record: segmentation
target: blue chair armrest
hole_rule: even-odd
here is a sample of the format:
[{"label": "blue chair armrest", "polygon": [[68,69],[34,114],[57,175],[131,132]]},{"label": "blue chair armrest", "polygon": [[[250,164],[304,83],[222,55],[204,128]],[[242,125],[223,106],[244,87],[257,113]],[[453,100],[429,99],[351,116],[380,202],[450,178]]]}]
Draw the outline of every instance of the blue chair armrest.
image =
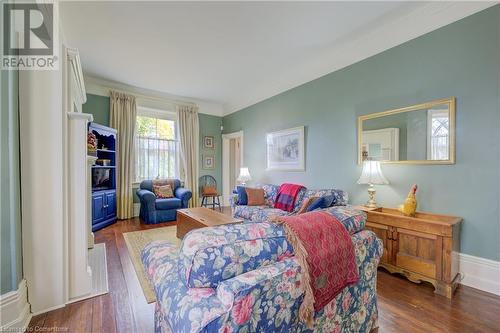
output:
[{"label": "blue chair armrest", "polygon": [[188,203],[192,196],[192,192],[189,190],[185,188],[178,187],[175,191],[175,197],[176,197],[182,201],[182,208],[186,208],[188,207]]},{"label": "blue chair armrest", "polygon": [[156,199],[156,195],[152,192],[148,190],[144,189],[138,189],[136,192],[137,195],[142,203],[148,205],[146,206],[154,207],[154,206]]}]

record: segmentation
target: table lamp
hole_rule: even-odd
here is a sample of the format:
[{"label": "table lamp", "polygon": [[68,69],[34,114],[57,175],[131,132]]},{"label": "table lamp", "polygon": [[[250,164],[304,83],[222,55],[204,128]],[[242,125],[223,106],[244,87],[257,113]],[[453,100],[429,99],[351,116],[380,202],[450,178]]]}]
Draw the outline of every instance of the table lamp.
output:
[{"label": "table lamp", "polygon": [[237,181],[241,183],[244,187],[245,186],[247,182],[251,180],[251,176],[247,167],[241,167],[240,170],[239,177],[238,175]]},{"label": "table lamp", "polygon": [[376,191],[373,185],[382,185],[389,184],[388,180],[384,176],[381,170],[380,163],[379,161],[369,160],[363,161],[363,166],[362,173],[360,177],[357,182],[359,184],[368,184],[369,186],[368,191],[369,199],[365,206],[369,208],[378,208],[375,200],[375,195]]}]

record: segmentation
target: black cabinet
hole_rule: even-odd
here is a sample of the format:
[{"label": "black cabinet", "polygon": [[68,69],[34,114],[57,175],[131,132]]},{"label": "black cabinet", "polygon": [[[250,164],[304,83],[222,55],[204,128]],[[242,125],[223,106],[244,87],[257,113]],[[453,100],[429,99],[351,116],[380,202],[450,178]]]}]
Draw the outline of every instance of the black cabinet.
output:
[{"label": "black cabinet", "polygon": [[102,191],[96,191],[92,193],[92,231],[98,230],[115,222],[116,222],[116,190],[104,190]]}]

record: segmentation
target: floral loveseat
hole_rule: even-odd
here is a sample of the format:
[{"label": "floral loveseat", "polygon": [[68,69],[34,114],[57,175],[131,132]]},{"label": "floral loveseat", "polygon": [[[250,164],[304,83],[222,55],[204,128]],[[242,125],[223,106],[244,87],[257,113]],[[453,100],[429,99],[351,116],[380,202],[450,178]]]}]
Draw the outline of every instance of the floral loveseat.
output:
[{"label": "floral loveseat", "polygon": [[335,196],[332,206],[345,206],[348,202],[348,195],[345,191],[337,189],[327,189],[317,190],[304,188],[300,191],[294,204],[293,212],[289,212],[274,208],[274,205],[280,185],[266,184],[256,186],[263,189],[264,191],[266,206],[256,206],[238,205],[237,201],[238,199],[237,195],[233,195],[230,199],[233,215],[234,217],[241,218],[247,221],[258,222],[267,221],[270,217],[275,216],[293,215],[297,213],[305,199],[312,197],[321,197],[331,195]]},{"label": "floral loveseat", "polygon": [[364,229],[366,215],[349,207],[332,207],[325,210],[339,219],[344,225],[352,237],[360,279],[358,283],[346,288],[324,308],[315,314],[314,329],[308,329],[298,319],[298,310],[303,297],[303,289],[299,278],[300,268],[293,254],[293,249],[287,241],[282,226],[263,222],[254,223],[248,222],[194,230],[185,235],[180,249],[166,241],[156,241],[147,245],[142,253],[142,261],[154,286],[157,299],[155,314],[155,332],[219,332],[223,333],[240,332],[368,332],[377,327],[376,269],[382,253],[382,243],[373,232]]}]

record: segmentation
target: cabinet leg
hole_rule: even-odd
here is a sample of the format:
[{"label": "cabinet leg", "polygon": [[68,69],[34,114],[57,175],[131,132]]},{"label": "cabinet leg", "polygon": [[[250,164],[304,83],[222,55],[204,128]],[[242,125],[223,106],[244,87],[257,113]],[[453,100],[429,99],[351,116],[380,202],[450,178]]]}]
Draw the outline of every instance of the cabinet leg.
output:
[{"label": "cabinet leg", "polygon": [[448,283],[440,281],[436,281],[435,285],[434,283],[435,289],[434,293],[444,296],[451,299],[457,287],[460,279],[460,274],[458,274],[455,278],[452,283]]}]

